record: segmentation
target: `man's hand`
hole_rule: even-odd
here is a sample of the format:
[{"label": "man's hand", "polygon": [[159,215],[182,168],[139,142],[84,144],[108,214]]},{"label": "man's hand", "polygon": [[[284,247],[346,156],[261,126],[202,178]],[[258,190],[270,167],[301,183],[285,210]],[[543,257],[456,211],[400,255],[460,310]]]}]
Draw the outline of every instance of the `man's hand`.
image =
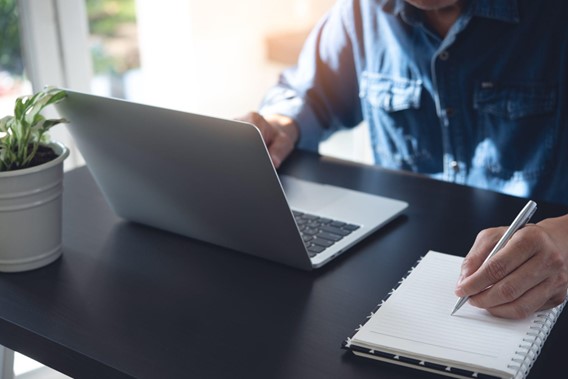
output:
[{"label": "man's hand", "polygon": [[293,120],[288,117],[277,115],[273,115],[264,117],[256,112],[251,112],[237,119],[255,125],[260,131],[267,147],[270,156],[275,167],[278,168],[284,160],[292,151],[299,137],[299,131]]},{"label": "man's hand", "polygon": [[485,259],[506,229],[505,227],[486,229],[479,233],[462,266],[461,274],[455,292],[458,297],[470,296],[470,304],[488,310],[492,315],[508,318],[520,319],[528,316],[536,311],[553,307],[561,303],[567,295],[568,281],[568,215],[562,217],[543,220],[537,224],[529,224],[515,233],[504,247],[480,268]]}]

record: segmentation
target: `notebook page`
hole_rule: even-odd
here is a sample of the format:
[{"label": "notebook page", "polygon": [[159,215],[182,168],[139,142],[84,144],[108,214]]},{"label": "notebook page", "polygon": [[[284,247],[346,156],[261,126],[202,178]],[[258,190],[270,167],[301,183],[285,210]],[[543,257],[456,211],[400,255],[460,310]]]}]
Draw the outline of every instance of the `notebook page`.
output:
[{"label": "notebook page", "polygon": [[430,251],[397,289],[362,328],[352,338],[353,343],[367,347],[374,347],[380,351],[386,351],[428,361],[442,363],[452,367],[468,368],[476,372],[475,367],[484,367],[511,374],[515,371],[508,368],[515,353],[533,324],[534,318],[519,320],[507,320],[491,316],[488,312],[466,304],[453,316],[449,315],[457,299],[453,291],[459,275],[462,258]]}]

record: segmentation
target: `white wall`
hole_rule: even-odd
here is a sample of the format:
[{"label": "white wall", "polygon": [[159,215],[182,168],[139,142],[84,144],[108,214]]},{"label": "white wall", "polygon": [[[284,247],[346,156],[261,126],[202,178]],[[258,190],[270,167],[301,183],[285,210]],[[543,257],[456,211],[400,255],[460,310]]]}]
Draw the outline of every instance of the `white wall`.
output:
[{"label": "white wall", "polygon": [[137,0],[143,86],[133,98],[145,102],[225,117],[234,117],[256,108],[265,91],[276,81],[278,73],[285,67],[266,60],[265,41],[267,34],[274,31],[307,28],[314,23],[333,2],[333,0],[316,0],[317,8],[305,0],[233,0],[217,1],[187,0]]}]

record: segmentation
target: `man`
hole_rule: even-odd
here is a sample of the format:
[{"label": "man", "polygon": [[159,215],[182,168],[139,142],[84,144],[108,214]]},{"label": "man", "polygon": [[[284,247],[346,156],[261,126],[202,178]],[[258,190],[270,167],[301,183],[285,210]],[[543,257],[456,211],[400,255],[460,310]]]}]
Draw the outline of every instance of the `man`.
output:
[{"label": "man", "polygon": [[[365,120],[369,127],[375,162],[386,167],[413,171],[441,179],[536,199],[568,204],[568,21],[568,2],[561,0],[538,2],[530,0],[346,0],[338,2],[311,34],[306,42],[297,66],[284,72],[278,85],[269,92],[259,113],[249,113],[241,119],[254,123],[261,131],[276,168],[295,147],[315,149],[320,141],[339,128],[352,127]],[[564,300],[568,286],[568,219],[568,215],[529,225],[517,232],[504,248],[481,269],[480,265],[506,228],[488,229],[480,233],[465,260],[456,290],[456,296],[469,295],[471,303],[501,317],[522,318],[537,310],[555,306]]]}]

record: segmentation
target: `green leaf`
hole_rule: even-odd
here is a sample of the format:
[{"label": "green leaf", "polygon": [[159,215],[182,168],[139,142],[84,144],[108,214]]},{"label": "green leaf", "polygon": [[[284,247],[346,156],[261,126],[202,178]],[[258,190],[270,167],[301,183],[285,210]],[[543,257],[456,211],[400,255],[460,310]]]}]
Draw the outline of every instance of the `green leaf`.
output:
[{"label": "green leaf", "polygon": [[14,112],[14,116],[16,119],[20,119],[23,117],[25,110],[24,103],[24,99],[21,97],[20,97],[16,99],[16,100]]},{"label": "green leaf", "polygon": [[24,128],[22,122],[17,119],[14,119],[11,126],[12,133],[15,139],[18,140],[24,137],[23,132],[24,134]]},{"label": "green leaf", "polygon": [[55,104],[64,99],[66,95],[65,91],[60,90],[52,87],[47,87],[32,96],[23,96],[16,99],[14,110],[14,116],[6,116],[0,120],[0,171],[12,170],[20,168],[24,168],[30,163],[38,149],[39,144],[49,141],[49,137],[47,133],[52,127],[58,124],[68,122],[64,119],[46,119],[40,112],[50,105]]},{"label": "green leaf", "polygon": [[1,119],[0,120],[0,132],[2,133],[6,133],[6,135],[9,131],[9,124],[10,122],[13,118],[13,116],[6,116]]},{"label": "green leaf", "polygon": [[25,121],[30,124],[37,122],[37,116],[47,105],[50,99],[50,96],[42,96],[35,99],[34,103],[30,103],[30,107],[26,112]]},{"label": "green leaf", "polygon": [[54,126],[63,123],[67,123],[67,120],[63,118],[59,119],[55,119],[43,120],[40,124],[40,129],[46,132]]}]

